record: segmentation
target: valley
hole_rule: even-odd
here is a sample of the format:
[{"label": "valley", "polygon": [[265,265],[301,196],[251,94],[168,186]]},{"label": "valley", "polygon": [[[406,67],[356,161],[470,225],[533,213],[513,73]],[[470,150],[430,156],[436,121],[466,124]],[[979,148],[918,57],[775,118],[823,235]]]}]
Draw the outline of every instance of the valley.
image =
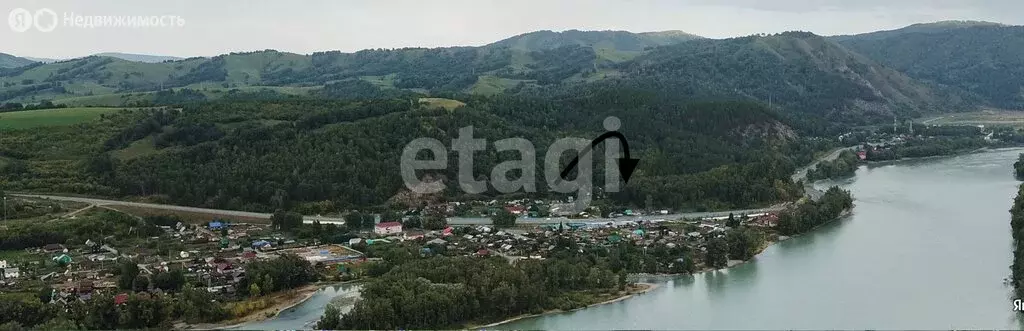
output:
[{"label": "valley", "polygon": [[[976,21],[944,21],[860,34],[827,36],[801,30],[711,38],[676,30],[654,32],[541,30],[464,46],[376,48],[347,52],[329,49],[306,53],[270,49],[184,57],[102,51],[86,57],[40,61],[0,52],[0,194],[3,198],[0,247],[0,329],[293,328],[341,329],[576,328],[846,328],[1015,326],[998,280],[1008,265],[1004,208],[1014,185],[1008,164],[1024,141],[1023,27]],[[580,159],[581,146],[593,146],[591,157],[554,182],[547,172]],[[555,146],[566,138],[580,138],[580,147],[562,152]],[[325,296],[359,293],[341,307]],[[515,191],[497,187],[501,176],[519,185]],[[618,162],[639,160],[631,177]],[[751,308],[748,320],[735,318],[739,307]],[[425,182],[442,189],[418,194]],[[441,148],[418,148],[421,141],[436,142]],[[558,185],[591,181],[567,191]],[[618,138],[585,145],[592,137]],[[613,156],[629,141],[625,158]],[[903,316],[893,312],[917,304]]]}]

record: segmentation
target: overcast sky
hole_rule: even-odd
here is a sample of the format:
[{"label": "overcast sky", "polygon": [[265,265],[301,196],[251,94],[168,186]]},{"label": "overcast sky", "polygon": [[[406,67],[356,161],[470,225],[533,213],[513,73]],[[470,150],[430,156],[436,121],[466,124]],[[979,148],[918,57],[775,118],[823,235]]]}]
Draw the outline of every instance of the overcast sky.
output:
[{"label": "overcast sky", "polygon": [[[0,12],[8,17],[8,27],[0,27],[0,52],[23,56],[51,58],[68,58],[103,52],[118,52],[181,56],[210,56],[229,52],[271,49],[300,53],[328,50],[354,51],[359,49],[419,46],[428,47],[484,44],[522,33],[539,30],[625,30],[634,32],[680,30],[708,37],[719,38],[802,29],[823,35],[850,34],[897,28],[915,23],[945,20],[983,20],[1019,25],[1024,24],[1024,0],[500,0],[310,0],[265,1],[255,0],[67,0],[49,1],[27,0],[1,0]],[[79,27],[63,24],[64,17],[94,15],[174,15],[183,19],[184,26],[152,27]],[[56,23],[52,32],[40,32],[33,27],[24,32],[15,32],[11,14],[18,7],[34,14],[45,7],[56,14],[58,22],[52,22],[47,13],[37,16],[44,27]]]}]

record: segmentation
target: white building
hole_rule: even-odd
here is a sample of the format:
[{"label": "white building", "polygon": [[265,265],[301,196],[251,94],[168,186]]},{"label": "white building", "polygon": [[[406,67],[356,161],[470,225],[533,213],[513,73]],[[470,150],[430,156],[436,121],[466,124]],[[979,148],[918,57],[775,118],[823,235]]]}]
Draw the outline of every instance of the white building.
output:
[{"label": "white building", "polygon": [[398,233],[402,232],[402,224],[398,222],[387,222],[383,223],[375,224],[374,233],[380,235],[385,235]]},{"label": "white building", "polygon": [[5,260],[0,260],[0,269],[7,268],[9,267],[8,262]]},{"label": "white building", "polygon": [[19,268],[4,268],[3,271],[3,278],[6,279],[12,279],[20,277],[20,272]]}]

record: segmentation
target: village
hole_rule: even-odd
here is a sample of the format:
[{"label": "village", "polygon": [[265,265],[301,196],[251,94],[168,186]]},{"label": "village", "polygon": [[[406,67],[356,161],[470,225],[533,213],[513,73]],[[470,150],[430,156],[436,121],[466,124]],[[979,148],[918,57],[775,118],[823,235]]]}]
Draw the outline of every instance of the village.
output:
[{"label": "village", "polygon": [[[0,260],[0,288],[5,292],[39,293],[42,301],[57,305],[66,305],[74,301],[86,302],[98,292],[113,295],[116,304],[123,304],[131,292],[163,292],[158,280],[172,273],[180,273],[189,284],[200,284],[209,292],[228,301],[236,296],[237,286],[246,276],[246,263],[275,259],[286,254],[294,254],[309,262],[324,279],[338,281],[357,280],[366,276],[365,263],[382,260],[379,252],[390,247],[412,247],[422,256],[438,255],[455,256],[500,256],[512,263],[524,259],[545,259],[555,252],[558,238],[568,238],[580,249],[612,246],[626,241],[647,251],[702,251],[710,238],[723,236],[727,229],[742,224],[763,229],[768,234],[777,223],[778,216],[775,212],[691,220],[665,218],[594,221],[584,218],[556,224],[523,224],[499,228],[492,225],[445,225],[439,229],[427,230],[417,222],[411,222],[416,216],[406,215],[397,220],[386,220],[376,213],[372,226],[348,232],[347,241],[330,243],[308,238],[300,238],[266,224],[228,221],[217,219],[197,224],[181,221],[169,223],[166,216],[156,230],[146,231],[145,236],[126,241],[112,236],[48,243],[39,247],[3,251]],[[539,201],[518,200],[497,203],[505,212],[523,217],[548,215],[559,210]],[[125,260],[137,264],[139,277],[148,279],[142,284],[136,279],[127,289],[119,274],[119,267]],[[464,204],[446,203],[424,209],[432,212],[453,213]],[[659,210],[639,211],[626,210],[610,216],[647,214],[656,216],[668,212]],[[141,236],[139,229],[131,228],[129,235]],[[684,258],[681,254],[667,263]],[[578,214],[567,216],[586,217],[590,215]],[[130,242],[135,245],[108,244]],[[59,222],[75,222],[74,218]]]}]

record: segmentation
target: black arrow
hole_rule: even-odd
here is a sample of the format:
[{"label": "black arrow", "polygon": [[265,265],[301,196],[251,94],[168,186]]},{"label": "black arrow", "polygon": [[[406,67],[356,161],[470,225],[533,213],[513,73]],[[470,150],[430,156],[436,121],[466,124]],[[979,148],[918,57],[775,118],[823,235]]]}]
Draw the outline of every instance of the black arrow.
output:
[{"label": "black arrow", "polygon": [[640,159],[634,159],[630,157],[630,151],[628,146],[628,142],[620,132],[616,131],[609,131],[594,139],[589,146],[579,152],[577,156],[573,160],[569,162],[565,169],[560,174],[561,179],[565,179],[578,164],[580,157],[590,153],[597,144],[609,138],[616,138],[621,141],[624,155],[625,156],[617,159],[618,167],[620,174],[622,175],[623,181],[627,183],[636,167]]}]

